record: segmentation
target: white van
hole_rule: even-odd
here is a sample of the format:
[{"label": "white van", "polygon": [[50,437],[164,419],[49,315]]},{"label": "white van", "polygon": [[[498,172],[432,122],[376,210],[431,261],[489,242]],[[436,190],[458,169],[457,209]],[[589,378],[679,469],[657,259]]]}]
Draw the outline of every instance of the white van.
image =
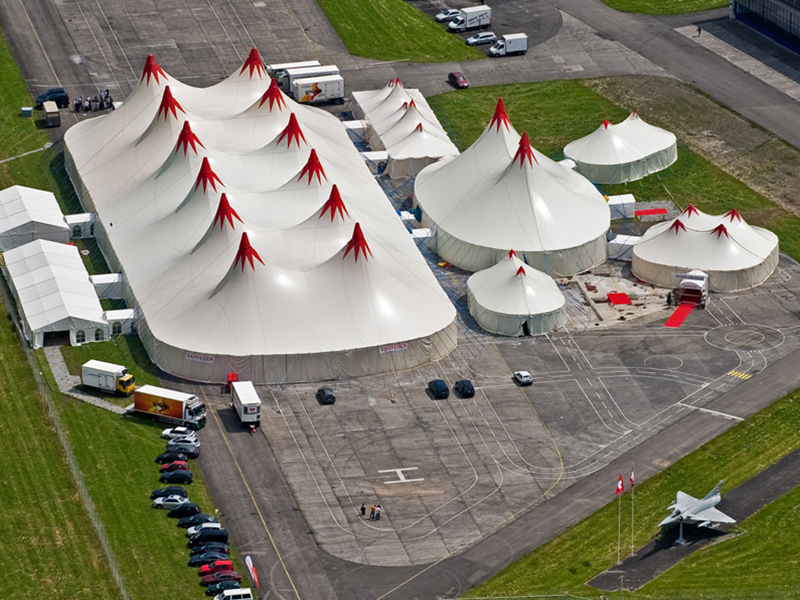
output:
[{"label": "white van", "polygon": [[225,590],[216,596],[214,600],[256,600],[253,595],[250,588],[243,588],[239,589]]}]

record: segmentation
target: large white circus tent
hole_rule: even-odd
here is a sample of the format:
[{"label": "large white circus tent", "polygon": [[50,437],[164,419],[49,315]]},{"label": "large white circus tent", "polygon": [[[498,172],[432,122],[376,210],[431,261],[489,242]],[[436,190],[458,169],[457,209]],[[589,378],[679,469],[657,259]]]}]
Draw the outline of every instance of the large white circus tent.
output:
[{"label": "large white circus tent", "polygon": [[443,357],[455,347],[455,310],[350,140],[341,122],[326,112],[291,101],[266,74],[255,48],[241,69],[215,86],[199,90],[173,79],[149,57],[140,84],[117,111],[72,127],[65,136],[67,166],[85,207],[97,210],[96,235],[112,267],[124,271],[129,305],[139,307],[138,329],[149,355],[164,371],[194,380],[224,381],[229,371],[256,382],[314,381],[403,369]]},{"label": "large white circus tent", "polygon": [[492,266],[502,259],[509,248],[513,248],[526,263],[554,277],[578,274],[606,260],[606,233],[610,225],[610,211],[603,197],[587,179],[544,155],[531,146],[527,133],[520,136],[510,123],[501,98],[491,122],[474,144],[457,157],[430,165],[417,176],[415,183],[415,198],[435,236],[435,248],[442,259],[466,271],[478,271]]},{"label": "large white circus tent", "polygon": [[778,237],[769,230],[749,225],[734,208],[723,215],[708,215],[690,205],[675,219],[652,226],[633,248],[632,272],[640,279],[667,288],[675,287],[680,275],[691,270],[699,270],[708,274],[709,290],[719,292],[733,292],[754,287],[765,281],[775,269],[779,260]]},{"label": "large white circus tent", "polygon": [[635,181],[667,168],[677,160],[677,140],[673,133],[647,123],[634,111],[625,120],[618,124],[613,124],[606,120],[593,132],[568,144],[564,149],[564,155],[576,163],[578,171],[592,181],[601,184],[609,184]]},{"label": "large white circus tent", "polygon": [[469,312],[483,329],[492,333],[510,336],[535,335],[551,332],[566,324],[565,298],[552,278],[522,262],[512,249],[506,258],[492,267],[472,274],[467,281]]}]

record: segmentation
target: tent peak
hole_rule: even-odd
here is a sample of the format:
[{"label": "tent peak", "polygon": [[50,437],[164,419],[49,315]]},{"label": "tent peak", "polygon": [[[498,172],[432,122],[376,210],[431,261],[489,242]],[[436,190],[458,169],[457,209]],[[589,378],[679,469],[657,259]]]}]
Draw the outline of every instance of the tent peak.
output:
[{"label": "tent peak", "polygon": [[392,79],[389,80],[388,87],[404,87],[399,77]]},{"label": "tent peak", "polygon": [[611,124],[611,122],[607,119],[603,121],[603,125],[606,130],[608,129]]},{"label": "tent peak", "polygon": [[693,204],[689,204],[686,208],[681,214],[686,216],[690,218],[692,214],[695,214],[699,215],[699,211],[698,210]]},{"label": "tent peak", "polygon": [[153,54],[148,54],[142,74],[140,82],[147,78],[146,84],[149,85],[151,76],[155,79],[156,84],[160,83],[159,80],[159,76],[163,77],[166,81],[167,77],[163,69],[158,64]]},{"label": "tent peak", "polygon": [[633,109],[630,116],[633,118],[638,118],[638,114],[636,109]]},{"label": "tent peak", "polygon": [[347,244],[343,259],[347,257],[351,250],[354,252],[354,257],[356,264],[359,257],[359,253],[362,253],[365,261],[368,260],[367,254],[371,257],[373,256],[361,229],[360,223],[356,223],[354,227],[353,234],[350,240]]},{"label": "tent peak", "polygon": [[741,223],[742,219],[742,218],[739,212],[734,208],[729,211],[723,215],[723,218],[729,218],[731,223],[735,219],[739,220]]},{"label": "tent peak", "polygon": [[669,227],[669,231],[673,231],[677,234],[678,234],[680,230],[686,231],[686,227],[685,226],[681,221],[680,219],[676,219]]},{"label": "tent peak", "polygon": [[329,197],[323,206],[320,214],[318,218],[320,219],[324,216],[326,212],[330,210],[330,218],[332,224],[338,211],[341,220],[344,221],[344,215],[350,216],[338,190],[338,186],[334,183]]},{"label": "tent peak", "polygon": [[160,117],[163,110],[164,115],[164,121],[168,120],[169,113],[171,112],[174,118],[177,119],[177,111],[179,110],[185,114],[185,111],[172,94],[169,86],[165,86],[160,105],[156,118]]},{"label": "tent peak", "polygon": [[221,195],[216,214],[212,225],[212,229],[215,227],[218,220],[220,225],[220,230],[225,229],[225,221],[227,220],[232,230],[235,229],[233,219],[236,218],[240,223],[244,223],[240,216],[237,213],[231,206],[227,198],[227,194],[223,192]]},{"label": "tent peak", "polygon": [[417,108],[417,106],[414,99],[413,98],[409,101],[405,101],[402,105],[402,109],[407,110],[413,108]]},{"label": "tent peak", "polygon": [[729,237],[729,235],[727,229],[724,224],[719,224],[718,226],[714,228],[711,232],[712,236],[715,232],[718,240],[723,234],[727,237]]},{"label": "tent peak", "polygon": [[527,132],[524,132],[519,142],[519,146],[512,162],[512,164],[516,163],[518,159],[520,162],[520,168],[523,168],[526,158],[530,167],[535,161],[538,165],[538,162],[532,150]]},{"label": "tent peak", "polygon": [[255,266],[254,259],[258,260],[263,265],[265,264],[257,252],[250,243],[247,233],[243,232],[237,252],[234,264],[234,270],[241,260],[241,271],[243,272],[245,267],[245,263],[249,262],[251,269],[255,271]]},{"label": "tent peak", "polygon": [[520,266],[516,272],[515,277],[520,277],[518,276],[526,277],[526,272],[523,266]]},{"label": "tent peak", "polygon": [[288,123],[281,133],[278,139],[278,146],[286,137],[287,141],[287,149],[291,148],[293,139],[296,142],[298,149],[301,147],[300,142],[301,138],[306,144],[307,142],[301,129],[294,113],[291,112]]},{"label": "tent peak", "polygon": [[508,253],[507,259],[516,258],[517,258],[517,256],[516,252],[512,249],[510,249]]},{"label": "tent peak", "polygon": [[280,110],[283,108],[287,108],[287,104],[275,79],[272,78],[269,86],[262,96],[258,108],[261,108],[266,102],[269,101],[269,111],[272,112],[275,105]]},{"label": "tent peak", "polygon": [[253,45],[247,58],[244,62],[239,74],[242,75],[249,67],[249,76],[252,80],[254,72],[258,73],[259,78],[263,78],[266,74],[261,57],[257,48]]},{"label": "tent peak", "polygon": [[209,184],[213,188],[216,193],[217,190],[216,185],[218,182],[220,186],[224,187],[224,185],[216,174],[211,168],[208,157],[204,157],[196,181],[194,188],[195,192],[199,187],[202,182],[203,188],[203,192],[205,193]]},{"label": "tent peak", "polygon": [[507,131],[510,129],[510,124],[504,104],[503,98],[499,98],[495,110],[494,114],[489,126],[489,129],[496,125],[496,132],[500,131],[501,124],[504,125]]},{"label": "tent peak", "polygon": [[197,146],[198,143],[203,149],[205,147],[196,135],[191,129],[189,121],[185,121],[179,134],[175,151],[176,155],[182,146],[183,148],[184,155],[187,155],[189,146],[190,146],[196,155],[198,153]]},{"label": "tent peak", "polygon": [[303,168],[298,178],[300,182],[307,173],[308,177],[308,184],[310,185],[314,176],[316,176],[318,183],[321,183],[321,179],[325,178],[327,182],[327,177],[317,155],[316,151],[312,148],[307,162]]},{"label": "tent peak", "polygon": [[417,126],[416,126],[414,130],[415,132],[420,131],[418,132],[423,132],[423,126],[422,122],[419,122]]}]

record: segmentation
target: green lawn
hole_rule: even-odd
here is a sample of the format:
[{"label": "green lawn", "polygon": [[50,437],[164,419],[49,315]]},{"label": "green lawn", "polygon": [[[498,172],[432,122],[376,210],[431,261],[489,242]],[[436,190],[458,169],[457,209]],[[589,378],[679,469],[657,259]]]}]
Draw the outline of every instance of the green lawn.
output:
[{"label": "green lawn", "polygon": [[729,5],[728,0],[602,0],[605,4],[612,8],[620,11],[656,15],[669,15],[690,13],[725,7]]},{"label": "green lawn", "polygon": [[485,58],[485,54],[476,48],[467,46],[462,38],[457,35],[448,33],[443,26],[404,0],[317,0],[340,38],[352,54],[369,58],[388,61],[439,62],[470,60]]}]

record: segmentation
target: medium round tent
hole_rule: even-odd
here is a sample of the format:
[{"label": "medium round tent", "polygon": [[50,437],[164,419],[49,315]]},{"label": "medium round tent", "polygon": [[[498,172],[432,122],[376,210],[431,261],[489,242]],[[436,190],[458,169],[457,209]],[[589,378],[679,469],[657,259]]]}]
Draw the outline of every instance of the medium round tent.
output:
[{"label": "medium round tent", "polygon": [[475,143],[458,157],[428,166],[416,177],[415,198],[435,236],[435,248],[442,259],[462,269],[473,272],[491,267],[504,257],[507,248],[512,247],[527,264],[556,277],[579,273],[606,261],[606,233],[610,225],[610,211],[603,197],[586,178],[555,162],[531,147],[527,132],[521,136],[512,128],[501,98],[489,125]]},{"label": "medium round tent", "polygon": [[665,130],[646,123],[634,111],[627,119],[616,125],[606,120],[598,129],[586,136],[570,143],[564,149],[564,155],[576,163],[578,171],[593,182],[607,184],[635,181],[667,168],[677,160],[677,143],[675,135]]},{"label": "medium round tent", "polygon": [[691,205],[676,219],[652,226],[633,248],[632,272],[640,279],[662,287],[671,288],[677,284],[680,275],[692,270],[700,270],[708,274],[709,290],[719,292],[732,292],[751,288],[763,282],[772,274],[779,261],[778,239],[775,234],[765,229],[749,225],[735,209],[719,216],[707,215]]},{"label": "medium round tent", "polygon": [[552,278],[522,262],[512,249],[507,257],[492,267],[472,274],[467,281],[469,311],[483,329],[492,333],[509,336],[535,335],[548,333],[564,326],[566,322],[565,298]]}]

